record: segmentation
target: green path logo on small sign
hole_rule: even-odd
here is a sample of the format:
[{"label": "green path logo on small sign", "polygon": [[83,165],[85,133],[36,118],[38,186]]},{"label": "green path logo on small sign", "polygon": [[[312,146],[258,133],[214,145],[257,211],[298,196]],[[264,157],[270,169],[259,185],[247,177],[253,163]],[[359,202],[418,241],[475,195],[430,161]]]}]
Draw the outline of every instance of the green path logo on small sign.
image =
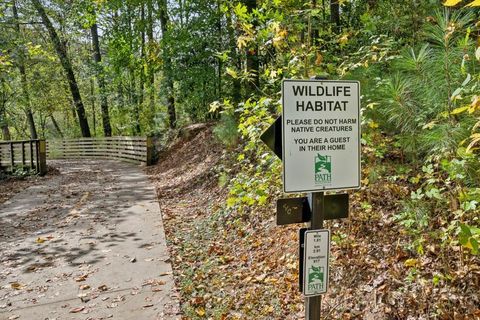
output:
[{"label": "green path logo on small sign", "polygon": [[311,266],[308,271],[308,290],[315,291],[320,291],[324,289],[324,277],[325,273],[323,267],[319,267]]},{"label": "green path logo on small sign", "polygon": [[319,154],[318,153],[315,157],[315,169],[314,167],[315,173],[315,185],[318,186],[323,186],[330,185],[332,180],[332,160],[331,156],[323,156]]}]

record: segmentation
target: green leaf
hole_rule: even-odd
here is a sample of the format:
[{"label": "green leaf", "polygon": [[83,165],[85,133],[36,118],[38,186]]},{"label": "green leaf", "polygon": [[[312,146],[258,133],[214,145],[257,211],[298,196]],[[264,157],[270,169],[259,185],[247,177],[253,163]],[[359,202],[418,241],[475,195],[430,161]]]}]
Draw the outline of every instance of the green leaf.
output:
[{"label": "green leaf", "polygon": [[234,12],[237,17],[240,18],[246,18],[247,16],[247,7],[243,5],[243,4],[239,2],[235,8],[234,7]]}]

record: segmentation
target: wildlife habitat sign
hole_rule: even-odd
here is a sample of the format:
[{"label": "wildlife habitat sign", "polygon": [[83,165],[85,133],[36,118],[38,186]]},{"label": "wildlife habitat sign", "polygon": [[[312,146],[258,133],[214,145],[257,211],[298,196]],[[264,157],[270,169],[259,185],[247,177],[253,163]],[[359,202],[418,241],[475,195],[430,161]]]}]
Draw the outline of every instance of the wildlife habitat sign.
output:
[{"label": "wildlife habitat sign", "polygon": [[284,191],[288,193],[301,192],[310,192],[345,189],[355,189],[360,187],[360,127],[361,123],[360,112],[360,84],[356,81],[310,80],[284,80],[282,84],[282,96],[283,104],[282,119],[283,171]]},{"label": "wildlife habitat sign", "polygon": [[330,230],[309,230],[305,232],[303,275],[303,292],[305,296],[313,296],[325,293],[327,292],[329,275],[328,276],[329,268],[330,238]]}]

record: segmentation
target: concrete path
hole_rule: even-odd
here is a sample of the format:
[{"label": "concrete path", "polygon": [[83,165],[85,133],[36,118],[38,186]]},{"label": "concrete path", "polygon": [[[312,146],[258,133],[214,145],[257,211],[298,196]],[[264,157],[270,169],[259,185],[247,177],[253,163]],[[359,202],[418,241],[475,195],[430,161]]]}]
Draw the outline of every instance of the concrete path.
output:
[{"label": "concrete path", "polygon": [[0,320],[13,319],[41,320],[88,319],[119,319],[123,320],[178,319],[178,305],[159,207],[155,193],[146,176],[138,166],[110,161],[63,161],[49,163],[60,170],[60,174],[39,185],[27,189],[0,206]]}]

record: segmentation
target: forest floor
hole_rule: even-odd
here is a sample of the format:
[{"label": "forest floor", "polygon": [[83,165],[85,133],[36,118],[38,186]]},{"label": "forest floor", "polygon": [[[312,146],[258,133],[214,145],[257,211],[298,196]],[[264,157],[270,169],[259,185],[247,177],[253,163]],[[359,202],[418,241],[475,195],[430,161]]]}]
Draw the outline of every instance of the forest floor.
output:
[{"label": "forest floor", "polygon": [[9,193],[4,193],[0,207],[0,320],[25,319],[58,319],[120,319],[178,319],[178,298],[173,283],[170,260],[166,246],[161,217],[154,190],[140,167],[113,161],[55,161],[48,163],[58,170],[57,174],[43,178],[3,181],[0,185],[3,191],[7,188]]},{"label": "forest floor", "polygon": [[[223,210],[228,193],[227,188],[219,185],[219,170],[228,166],[227,153],[212,135],[212,127],[192,131],[190,135],[176,141],[167,152],[163,153],[158,165],[146,169],[156,187],[166,230],[167,242],[171,253],[175,280],[180,291],[183,319],[269,319],[302,319],[304,315],[303,297],[298,290],[298,225],[283,227],[275,226],[275,199],[271,199],[270,205],[253,209],[248,215]],[[329,291],[323,298],[322,319],[480,319],[480,264],[478,258],[467,254],[459,247],[445,248],[435,236],[435,230],[426,230],[425,253],[419,255],[412,251],[412,238],[395,220],[401,200],[410,196],[411,188],[401,177],[395,180],[387,178],[396,175],[394,164],[387,154],[375,181],[366,181],[361,190],[350,194],[350,218],[326,222],[326,227],[332,231],[332,244]],[[371,151],[366,148],[364,158],[369,161]],[[368,163],[369,170],[374,170],[378,164]]]}]

